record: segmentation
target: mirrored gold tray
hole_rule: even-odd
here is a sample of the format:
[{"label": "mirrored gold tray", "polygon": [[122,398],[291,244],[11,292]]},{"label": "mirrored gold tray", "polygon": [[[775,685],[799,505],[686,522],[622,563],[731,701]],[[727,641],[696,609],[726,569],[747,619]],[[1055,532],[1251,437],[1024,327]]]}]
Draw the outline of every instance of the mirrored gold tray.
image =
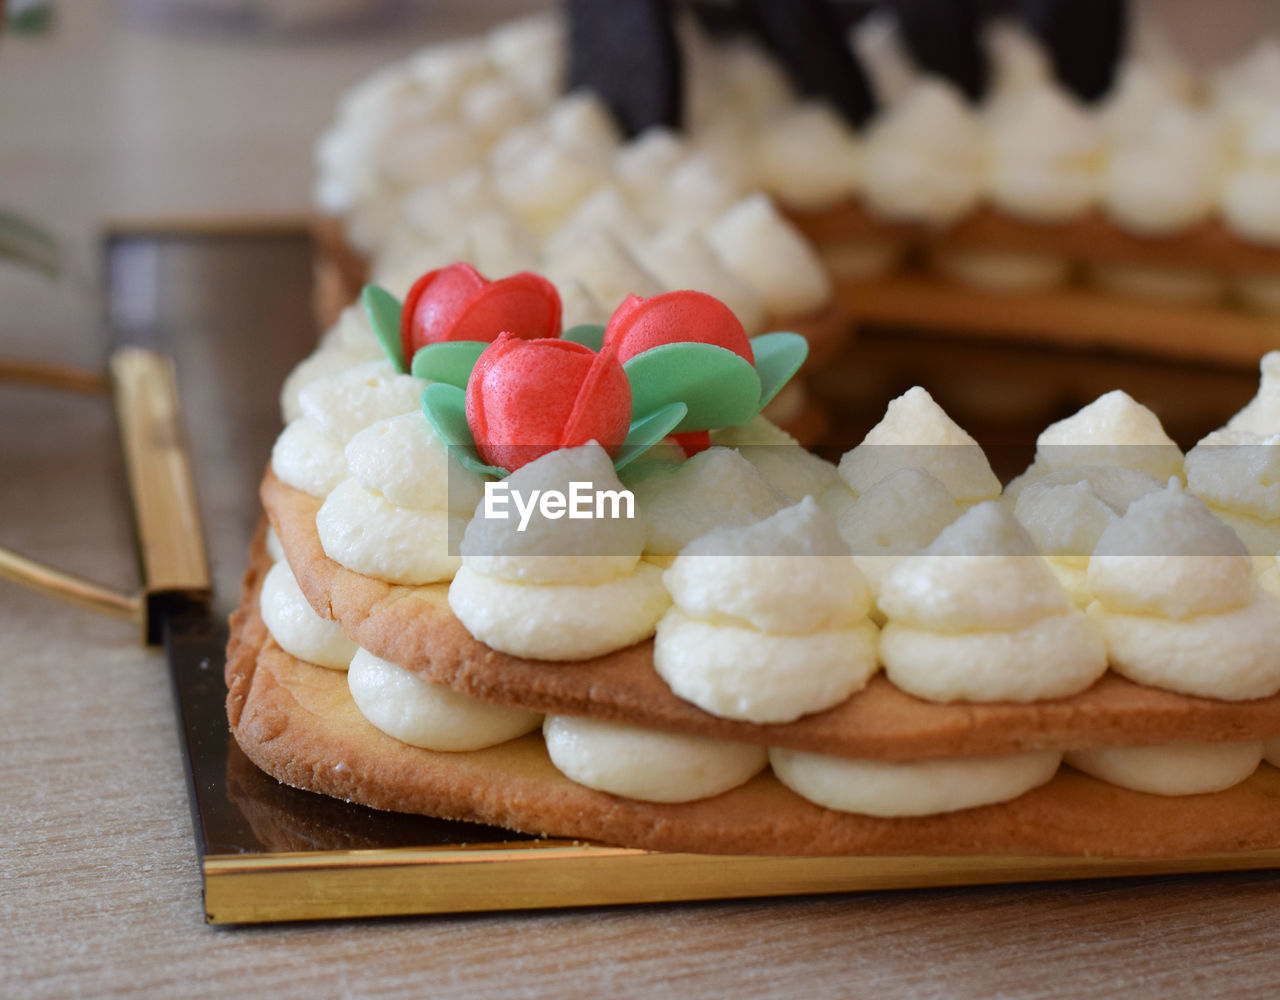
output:
[{"label": "mirrored gold tray", "polygon": [[[213,589],[212,614],[200,600],[161,605],[152,617],[153,639],[162,635],[169,650],[176,707],[181,721],[207,920],[217,924],[657,902],[1239,870],[1280,867],[1280,850],[1168,860],[987,857],[889,857],[793,858],[666,854],[562,840],[538,839],[471,824],[384,813],[282,786],[253,766],[230,738],[224,708],[225,617],[235,596],[258,514],[257,483],[278,427],[277,390],[289,367],[315,343],[308,311],[313,256],[304,223],[263,222],[232,226],[169,220],[114,228],[105,242],[111,326],[117,341],[144,345],[176,370],[177,397],[183,410],[191,477],[203,511]],[[163,404],[142,409],[160,422],[141,438],[181,448],[181,423]],[[148,517],[139,509],[139,539],[147,546]],[[138,401],[117,399],[117,411],[124,412]]]}]

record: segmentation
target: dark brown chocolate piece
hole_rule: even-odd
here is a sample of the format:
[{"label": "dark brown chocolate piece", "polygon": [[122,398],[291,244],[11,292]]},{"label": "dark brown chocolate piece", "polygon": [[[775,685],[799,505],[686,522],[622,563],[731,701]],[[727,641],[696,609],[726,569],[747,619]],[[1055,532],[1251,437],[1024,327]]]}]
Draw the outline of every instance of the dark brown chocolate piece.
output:
[{"label": "dark brown chocolate piece", "polygon": [[1097,102],[1111,90],[1124,48],[1128,18],[1126,0],[1021,0],[1022,13],[1028,25],[1048,51],[1057,78],[1067,89],[1086,102]]},{"label": "dark brown chocolate piece", "polygon": [[875,112],[875,101],[867,76],[849,48],[844,26],[826,0],[744,0],[744,5],[760,35],[777,56],[793,82],[802,93],[826,99],[854,126],[862,126]]},{"label": "dark brown chocolate piece", "polygon": [[980,0],[893,0],[891,5],[904,43],[915,63],[923,70],[942,77],[953,83],[972,100],[977,101],[985,94],[989,76],[986,56],[981,46],[979,35],[982,21]]},{"label": "dark brown chocolate piece", "polygon": [[569,87],[592,89],[611,110],[623,132],[632,137],[652,126],[679,127],[682,97],[682,79],[679,50],[669,0],[568,0],[566,7],[569,17]]}]

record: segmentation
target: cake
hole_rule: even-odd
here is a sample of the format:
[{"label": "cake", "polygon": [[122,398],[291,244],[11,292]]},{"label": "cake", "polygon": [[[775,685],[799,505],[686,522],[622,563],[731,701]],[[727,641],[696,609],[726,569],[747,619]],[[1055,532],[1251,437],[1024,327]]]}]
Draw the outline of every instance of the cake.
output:
[{"label": "cake", "polygon": [[[919,385],[890,403],[881,422],[835,464],[802,448],[807,406],[796,372],[822,364],[849,336],[841,302],[866,282],[921,263],[956,281],[1007,294],[1086,276],[1111,290],[1185,302],[1219,298],[1233,282],[1265,307],[1277,259],[1270,225],[1273,53],[1265,45],[1198,95],[1186,72],[1143,32],[1121,63],[1120,3],[1091,3],[1092,41],[1082,45],[1047,2],[1033,25],[985,24],[949,8],[955,44],[930,47],[920,9],[833,31],[827,4],[804,0],[779,20],[758,4],[769,45],[653,16],[662,4],[625,4],[629,28],[581,3],[572,26],[542,16],[422,52],[353,88],[318,148],[317,288],[327,333],[282,387],[284,425],[261,488],[268,523],[255,542],[228,653],[228,721],[246,757],[283,783],[374,807],[635,847],[700,853],[1180,856],[1280,847],[1280,528],[1272,454],[1280,429],[1280,355],[1266,355],[1257,399],[1184,456],[1149,409],[1112,391],[1041,433],[1032,465],[1003,486],[978,444]],[[626,42],[657,55],[656,70],[619,83],[608,48]]]},{"label": "cake", "polygon": [[603,322],[625,295],[695,287],[728,301],[750,332],[779,326],[811,334],[818,357],[840,344],[844,333],[836,306],[841,291],[922,260],[964,284],[1007,292],[1050,287],[1081,276],[1103,290],[1176,302],[1220,301],[1232,295],[1261,309],[1274,306],[1278,235],[1274,217],[1274,42],[1268,41],[1209,80],[1194,78],[1148,21],[1137,17],[1121,59],[1085,83],[1071,61],[1087,63],[1109,40],[1058,39],[1049,27],[1001,21],[966,26],[985,67],[986,86],[910,45],[913,26],[880,18],[851,28],[847,68],[866,77],[867,95],[851,109],[825,77],[816,82],[748,34],[712,35],[686,15],[673,35],[684,90],[677,114],[640,128],[588,89],[567,90],[567,69],[576,59],[559,18],[541,17],[507,24],[478,39],[433,46],[374,75],[349,92],[318,147],[316,198],[325,327],[369,279],[401,294],[414,274],[461,259],[495,276],[533,268],[555,281],[572,322]]},{"label": "cake", "polygon": [[804,362],[804,339],[787,332],[750,336],[729,306],[696,290],[627,297],[604,325],[566,328],[555,285],[532,273],[490,281],[463,263],[420,275],[403,304],[380,288],[365,291],[366,328],[350,319],[285,386],[288,416],[261,491],[270,526],[255,543],[226,666],[231,730],[248,758],[284,783],[372,806],[637,847],[710,853],[1024,854],[1174,857],[1280,846],[1280,612],[1271,551],[1250,549],[1218,511],[1268,520],[1267,435],[1276,432],[1277,356],[1267,356],[1258,397],[1222,432],[1255,437],[1205,442],[1185,460],[1147,409],[1122,393],[1110,394],[1042,434],[1034,464],[1005,492],[978,445],[919,387],[892,403],[882,423],[836,465],[803,450],[759,413]]}]

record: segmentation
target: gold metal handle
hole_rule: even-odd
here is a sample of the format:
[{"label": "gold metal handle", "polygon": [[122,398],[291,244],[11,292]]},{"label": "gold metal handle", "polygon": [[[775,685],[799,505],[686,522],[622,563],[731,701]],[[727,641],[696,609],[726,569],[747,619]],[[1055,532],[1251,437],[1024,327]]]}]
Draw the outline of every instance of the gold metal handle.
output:
[{"label": "gold metal handle", "polygon": [[[109,368],[135,522],[143,584],[138,595],[126,595],[0,548],[0,575],[54,597],[140,623],[146,642],[160,642],[161,610],[177,602],[205,606],[210,596],[209,574],[189,457],[185,447],[172,362],[161,354],[135,347],[122,347],[111,356]],[[0,378],[81,391],[97,391],[108,383],[100,374],[27,364],[0,363]]]}]

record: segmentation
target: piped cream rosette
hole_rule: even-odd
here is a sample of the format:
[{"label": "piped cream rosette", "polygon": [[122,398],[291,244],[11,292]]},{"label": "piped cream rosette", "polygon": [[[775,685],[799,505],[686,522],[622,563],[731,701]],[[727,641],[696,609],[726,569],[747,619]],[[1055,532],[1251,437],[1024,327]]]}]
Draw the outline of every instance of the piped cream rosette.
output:
[{"label": "piped cream rosette", "polygon": [[879,604],[888,621],[881,635],[881,658],[890,680],[905,691],[930,701],[1029,701],[1066,696],[1087,689],[1106,670],[1106,652],[1097,629],[1071,601],[1028,536],[1004,505],[992,502],[976,506],[947,528],[919,556],[905,558],[883,579]]},{"label": "piped cream rosette", "polygon": [[1262,589],[1253,577],[1251,561],[1242,543],[1201,501],[1173,486],[1135,501],[1124,516],[1104,531],[1088,565],[1087,586],[1096,599],[1087,610],[1105,636],[1113,669],[1134,681],[1191,695],[1231,700],[1265,697],[1280,691],[1280,599]]},{"label": "piped cream rosette", "polygon": [[1126,512],[1130,504],[1139,497],[1161,489],[1162,484],[1141,471],[1115,466],[1081,466],[1063,468],[1048,473],[1018,493],[1014,509],[1015,515],[1045,557],[1050,568],[1076,604],[1083,609],[1093,600],[1087,586],[1086,573],[1090,556],[1106,528]]},{"label": "piped cream rosette", "polygon": [[881,581],[901,556],[919,552],[966,508],[1000,495],[1000,484],[981,448],[971,436],[955,423],[922,387],[914,387],[889,403],[884,416],[859,445],[843,455],[838,468],[840,478],[821,495],[820,504],[835,518],[841,534],[850,545],[856,561],[871,585],[877,622],[884,620],[878,604]]},{"label": "piped cream rosette", "polygon": [[264,578],[259,603],[264,623],[276,644],[289,655],[321,667],[347,671],[348,687],[357,708],[374,727],[402,742],[437,751],[470,751],[496,745],[538,728],[543,716],[519,709],[487,703],[428,681],[355,645],[341,630],[337,623],[322,619],[307,602],[285,561],[277,561]]},{"label": "piped cream rosette", "polygon": [[1274,576],[1275,554],[1280,548],[1280,352],[1270,352],[1262,358],[1260,384],[1256,397],[1222,428],[1209,434],[1187,453],[1186,466],[1188,490],[1208,505],[1213,514],[1236,533],[1255,560],[1255,570]]},{"label": "piped cream rosette", "polygon": [[365,362],[312,380],[299,391],[297,398],[299,416],[289,422],[274,444],[271,457],[273,472],[286,484],[316,497],[324,497],[348,475],[345,446],[359,431],[382,419],[419,410],[424,381],[395,371],[388,361]]},{"label": "piped cream rosette", "polygon": [[544,722],[543,733],[550,760],[568,779],[597,790],[644,801],[673,803],[692,801],[717,795],[746,782],[766,767],[768,752],[762,747],[701,736],[644,729],[589,718],[552,716]]},{"label": "piped cream rosette", "polygon": [[836,465],[803,448],[791,435],[762,416],[757,416],[744,425],[713,430],[710,435],[712,444],[735,450],[754,467],[774,490],[795,502],[809,496],[819,498],[832,486],[840,481]]},{"label": "piped cream rosette", "polygon": [[353,436],[345,450],[345,462],[351,473],[329,493],[316,515],[317,532],[326,555],[348,569],[395,584],[420,585],[450,580],[461,563],[457,550],[464,526],[484,490],[482,478],[464,469],[417,408],[412,412],[376,422]]},{"label": "piped cream rosette", "polygon": [[[988,109],[984,120],[986,198],[1000,211],[1014,217],[1047,225],[1061,224],[1088,211],[1097,202],[1103,163],[1103,132],[1097,120],[1051,80],[1039,80],[1003,94]],[[946,273],[972,286],[999,291],[1022,291],[1052,287],[1067,278],[1071,264],[1066,255],[995,249],[952,250],[938,256],[938,262]]]},{"label": "piped cream rosette", "polygon": [[535,660],[584,660],[626,647],[649,637],[670,602],[658,567],[641,560],[646,528],[638,510],[626,517],[625,491],[605,450],[593,442],[584,446],[557,450],[524,465],[503,481],[506,494],[530,504],[550,490],[571,498],[575,483],[593,499],[606,496],[605,516],[577,518],[546,513],[541,504],[524,519],[514,504],[481,503],[461,542],[462,564],[449,589],[449,605],[473,637],[502,652]]},{"label": "piped cream rosette", "polygon": [[542,715],[516,708],[488,703],[453,691],[444,685],[430,682],[363,649],[358,649],[351,660],[347,680],[352,699],[363,716],[376,728],[402,742],[431,750],[456,752],[476,750],[502,743],[536,729],[542,722]]},{"label": "piped cream rosette", "polygon": [[883,616],[879,609],[879,593],[884,578],[903,557],[919,553],[959,516],[960,510],[943,483],[921,468],[907,468],[898,470],[874,485],[850,504],[838,507],[835,513],[838,530],[851,549],[854,560],[871,587],[878,622],[883,625]]},{"label": "piped cream rosette", "polygon": [[864,146],[862,198],[873,213],[888,220],[913,223],[939,228],[956,222],[976,206],[982,195],[984,168],[983,136],[980,124],[960,92],[951,84],[936,77],[924,77],[914,84],[900,101],[877,118],[869,132]]},{"label": "piped cream rosette", "polygon": [[1035,460],[1029,468],[1006,487],[1005,497],[1014,500],[1027,485],[1056,470],[1085,466],[1112,466],[1138,470],[1162,483],[1171,478],[1183,476],[1183,457],[1179,448],[1164,430],[1156,414],[1121,390],[1114,390],[1104,394],[1071,416],[1050,425],[1038,436]]},{"label": "piped cream rosette", "polygon": [[276,643],[289,655],[331,669],[346,670],[357,647],[342,631],[338,623],[321,618],[309,604],[287,563],[280,555],[272,555],[273,565],[264,578],[259,599],[259,606],[263,621]]},{"label": "piped cream rosette", "polygon": [[1227,789],[1246,779],[1262,761],[1264,749],[1263,741],[1224,742],[1218,743],[1186,741],[1146,747],[1103,747],[1067,752],[1063,760],[1072,767],[1112,784],[1142,792],[1166,796],[1177,796],[1209,793]]},{"label": "piped cream rosette", "polygon": [[[948,416],[924,388],[916,386],[890,402],[881,421],[869,431],[861,443],[843,456],[839,464],[839,474],[855,498],[900,469],[913,468],[923,469],[942,483],[956,503],[965,507],[1000,496],[1001,486],[981,448],[974,439]],[[823,499],[829,510],[840,507],[840,501]]]},{"label": "piped cream rosette", "polygon": [[716,528],[687,545],[663,576],[675,604],[658,623],[654,651],[654,667],[676,695],[715,715],[759,723],[786,722],[835,705],[863,687],[876,669],[876,627],[868,620],[869,590],[832,521],[810,497],[748,528]]},{"label": "piped cream rosette", "polygon": [[882,817],[922,816],[956,811],[1013,799],[1053,779],[1063,755],[1055,751],[1041,751],[994,757],[935,759],[903,762],[844,758],[776,748],[769,751],[769,759],[775,776],[790,789],[810,801],[830,809]]},{"label": "piped cream rosette", "polygon": [[746,527],[773,515],[788,505],[787,498],[767,482],[756,467],[734,449],[714,446],[676,464],[662,463],[636,469],[627,479],[633,488],[638,510],[645,524],[644,556],[660,566],[668,566],[686,545],[713,528],[729,526]]}]

